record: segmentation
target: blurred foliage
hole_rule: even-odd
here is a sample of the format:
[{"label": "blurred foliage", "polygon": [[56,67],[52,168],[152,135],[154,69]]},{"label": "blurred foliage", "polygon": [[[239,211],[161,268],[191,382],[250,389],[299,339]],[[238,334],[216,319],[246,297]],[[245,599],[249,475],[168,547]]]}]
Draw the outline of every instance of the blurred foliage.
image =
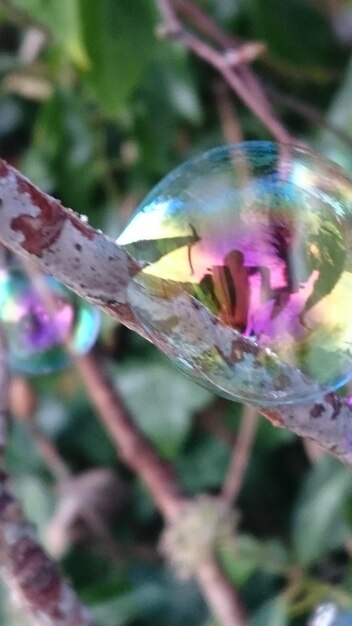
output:
[{"label": "blurred foliage", "polygon": [[[176,164],[206,148],[223,143],[214,72],[184,51],[180,45],[156,38],[157,12],[152,0],[0,0],[0,153],[43,188],[88,217],[92,223],[116,238],[144,193]],[[307,623],[308,617],[319,602],[334,600],[345,613],[352,609],[352,568],[350,560],[352,529],[352,498],[350,472],[333,459],[323,457],[316,465],[310,462],[302,442],[262,421],[238,503],[240,522],[234,548],[219,554],[230,580],[239,587],[253,626],[299,626]],[[71,471],[78,474],[96,467],[110,467],[120,479],[122,492],[110,495],[120,504],[107,522],[113,543],[120,548],[120,555],[106,549],[104,542],[92,537],[78,524],[62,557],[62,566],[84,601],[90,605],[101,626],[215,626],[194,583],[181,581],[164,565],[156,548],[163,522],[144,487],[118,460],[113,446],[96,417],[75,371],[71,370],[61,375],[32,380],[38,399],[37,418],[44,432],[54,441]],[[199,4],[231,34],[265,42],[268,51],[254,65],[266,86],[311,105],[348,133],[352,133],[351,99],[352,95],[352,4],[347,0],[266,0],[199,0]],[[206,490],[216,494],[224,480],[231,451],[229,446],[239,428],[242,406],[224,402],[208,424],[198,415],[214,402],[210,394],[179,374],[150,346],[105,318],[99,349],[109,362],[110,371],[139,426],[165,458],[173,460],[184,488],[191,494]],[[50,549],[48,533],[58,501],[53,477],[33,442],[26,424],[16,420],[8,452],[8,464],[24,506]],[[273,100],[278,114],[296,135],[352,170],[351,148],[333,134]],[[238,120],[245,138],[267,138],[269,132],[239,103],[235,103]],[[0,622],[5,626],[24,623],[1,591]]]}]

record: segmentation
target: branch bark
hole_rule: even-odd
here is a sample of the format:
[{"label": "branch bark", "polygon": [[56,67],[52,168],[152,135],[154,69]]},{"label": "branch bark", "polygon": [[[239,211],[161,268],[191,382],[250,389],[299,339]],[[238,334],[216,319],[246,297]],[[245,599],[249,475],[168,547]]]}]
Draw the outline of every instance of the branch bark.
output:
[{"label": "branch bark", "polygon": [[227,475],[225,479],[222,491],[222,499],[230,504],[235,503],[241,489],[250,458],[255,436],[257,430],[258,414],[256,409],[247,405],[244,409],[239,430],[233,450]]},{"label": "branch bark", "polygon": [[132,417],[105,371],[101,363],[92,352],[77,359],[77,364],[86,387],[97,410],[99,416],[109,434],[116,445],[118,454],[122,461],[144,481],[150,492],[156,504],[167,520],[171,520],[179,513],[186,499],[180,488],[178,481],[172,466],[161,459],[155,449],[136,427]]},{"label": "branch bark", "polygon": [[[171,464],[161,459],[158,453],[133,423],[133,418],[124,404],[117,390],[112,384],[101,364],[93,354],[87,354],[76,361],[86,387],[97,410],[99,416],[116,445],[119,456],[125,464],[141,478],[149,489],[154,501],[168,523],[175,521],[182,515],[183,509],[189,500],[182,491],[177,477]],[[222,626],[245,626],[244,612],[237,590],[228,581],[215,556],[202,563],[196,568],[195,576],[211,609]]]},{"label": "branch bark", "polygon": [[[163,30],[166,35],[180,42],[193,53],[214,68],[248,108],[256,115],[269,130],[279,143],[292,143],[293,139],[288,131],[276,116],[272,112],[270,103],[267,98],[265,93],[258,80],[246,65],[248,58],[248,44],[239,45],[228,37],[221,36],[221,32],[201,10],[188,0],[157,0],[157,5],[163,20]],[[177,7],[181,9],[194,23],[221,46],[221,50],[217,49],[198,37],[194,33],[187,30],[178,18]]]},{"label": "branch bark", "polygon": [[[237,591],[229,582],[220,568],[215,559],[210,559],[199,567],[197,578],[199,585],[207,599],[209,604],[213,611],[214,616],[218,619],[220,624],[224,626],[244,626],[245,622],[245,618]],[[226,603],[222,602],[225,594],[229,601]]]},{"label": "branch bark", "polygon": [[88,610],[82,606],[71,588],[63,578],[56,564],[48,557],[39,544],[35,537],[34,530],[25,519],[19,504],[10,491],[6,474],[0,470],[0,569],[1,575],[18,604],[30,614],[37,626],[94,626],[94,621]]}]

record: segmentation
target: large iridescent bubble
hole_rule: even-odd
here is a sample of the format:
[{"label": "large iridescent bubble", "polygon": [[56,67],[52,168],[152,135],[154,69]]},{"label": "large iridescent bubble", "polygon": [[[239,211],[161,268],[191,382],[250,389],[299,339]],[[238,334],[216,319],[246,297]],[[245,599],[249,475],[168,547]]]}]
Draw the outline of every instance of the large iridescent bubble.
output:
[{"label": "large iridescent bubble", "polygon": [[227,397],[263,405],[298,402],[338,388],[352,378],[352,181],[334,164],[301,147],[279,146],[269,142],[248,142],[212,150],[181,166],[164,179],[147,197],[117,241],[144,267],[131,282],[129,289],[129,303],[150,337],[191,376]]},{"label": "large iridescent bubble", "polygon": [[100,318],[99,311],[78,297],[53,278],[48,276],[35,276],[31,279],[19,268],[11,268],[0,272],[0,320],[5,333],[9,363],[13,371],[26,374],[40,374],[54,372],[70,364],[73,356],[86,353],[96,341],[100,326]]}]

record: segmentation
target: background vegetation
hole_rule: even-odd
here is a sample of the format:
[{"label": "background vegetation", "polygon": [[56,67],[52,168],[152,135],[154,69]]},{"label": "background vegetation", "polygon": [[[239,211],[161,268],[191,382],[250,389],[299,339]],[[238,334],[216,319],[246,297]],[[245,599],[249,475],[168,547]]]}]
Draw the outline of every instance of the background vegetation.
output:
[{"label": "background vegetation", "polygon": [[[144,193],[175,165],[205,149],[224,143],[231,134],[251,139],[271,138],[267,128],[225,89],[214,71],[179,45],[155,36],[160,17],[152,0],[0,0],[0,153],[43,189],[60,198],[63,203],[88,216],[91,223],[116,238]],[[34,392],[36,429],[27,404],[32,392],[18,379],[16,397],[26,399],[25,405],[13,401],[14,419],[7,463],[28,516],[36,524],[44,544],[61,560],[63,569],[86,604],[92,608],[101,626],[214,626],[208,610],[194,582],[180,580],[163,561],[157,549],[163,522],[142,483],[123,466],[94,412],[74,368],[55,376],[35,377],[29,381]],[[235,506],[239,514],[238,531],[233,544],[221,554],[229,578],[239,590],[253,626],[303,626],[319,601],[335,601],[342,611],[352,610],[352,483],[349,469],[260,418],[247,460],[248,464]],[[291,132],[352,171],[352,116],[351,112],[352,82],[352,4],[347,0],[197,0],[201,6],[229,33],[247,40],[265,42],[265,49],[254,64],[273,100],[277,112]],[[218,492],[225,479],[244,407],[218,399],[182,376],[153,347],[105,317],[98,349],[108,361],[110,371],[138,425],[164,457],[174,462],[182,485],[188,493]],[[61,472],[43,453],[43,437],[51,438],[62,461],[76,478],[65,493],[55,490]],[[93,491],[78,479],[98,467],[113,471],[114,480],[106,473],[107,493]],[[26,624],[1,590],[0,622],[7,626]],[[100,530],[88,521],[82,501],[99,511]],[[340,139],[321,121],[340,126]],[[65,518],[68,500],[75,503]]]}]

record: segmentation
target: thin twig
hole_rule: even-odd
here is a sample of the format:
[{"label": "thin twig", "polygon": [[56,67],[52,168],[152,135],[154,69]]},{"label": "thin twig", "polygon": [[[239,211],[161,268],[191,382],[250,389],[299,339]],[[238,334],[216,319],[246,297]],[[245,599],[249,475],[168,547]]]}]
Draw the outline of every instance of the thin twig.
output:
[{"label": "thin twig", "polygon": [[[222,130],[224,137],[227,143],[235,143],[242,142],[244,138],[240,122],[233,104],[230,98],[230,92],[228,86],[223,81],[219,81],[215,87],[216,104]],[[244,194],[250,179],[250,169],[246,158],[242,155],[234,167],[234,173],[236,177],[237,184],[243,188]]]},{"label": "thin twig", "polygon": [[241,424],[233,451],[227,475],[224,482],[222,490],[222,497],[228,504],[232,504],[236,501],[242,486],[246,470],[248,465],[257,428],[258,418],[258,410],[249,406],[245,406],[244,409]]},{"label": "thin twig", "polygon": [[[196,28],[198,32],[202,33],[224,50],[237,53],[242,50],[246,43],[238,37],[228,34],[219,27],[200,7],[189,0],[173,0],[174,5],[178,12]],[[271,106],[260,81],[248,65],[244,54],[243,63],[236,63],[236,70],[247,87],[254,97],[261,102],[263,107],[271,112]],[[261,42],[250,42],[251,45],[259,45],[258,51],[263,52],[266,46]]]},{"label": "thin twig", "polygon": [[47,526],[46,537],[51,553],[60,558],[72,543],[78,540],[90,538],[94,546],[100,550],[113,562],[120,566],[127,553],[113,536],[110,527],[110,522],[120,514],[126,502],[127,491],[124,484],[112,470],[104,467],[98,467],[70,477],[57,486],[60,497],[55,511]]},{"label": "thin twig", "polygon": [[27,423],[28,430],[38,451],[59,485],[64,482],[70,477],[70,473],[69,469],[52,440],[51,441],[34,420],[29,420]]},{"label": "thin twig", "polygon": [[[220,28],[200,7],[189,0],[174,0],[174,4],[177,10],[201,33],[208,37],[225,50],[236,51],[243,46],[244,42],[240,38],[229,35]],[[245,63],[243,64],[237,64],[236,70],[255,98],[261,101],[264,108],[271,110],[271,105],[258,78]]]},{"label": "thin twig", "polygon": [[[173,4],[180,14],[187,20],[201,33],[225,50],[234,50],[236,51],[244,45],[244,41],[239,36],[230,35],[224,31],[196,4],[189,0],[173,0]],[[243,81],[256,99],[261,102],[263,107],[269,110],[274,117],[271,104],[268,99],[265,86],[248,65],[244,64],[238,65],[236,69]]]},{"label": "thin twig", "polygon": [[[241,54],[241,46],[226,36],[220,35],[219,30],[203,12],[188,0],[183,0],[181,4],[182,12],[187,12],[188,17],[193,20],[200,29],[204,28],[208,35],[215,38],[216,42],[222,46],[222,50],[213,47],[186,29],[178,18],[176,12],[179,5],[178,0],[157,0],[159,10],[164,22],[164,31],[170,38],[174,38],[181,42],[184,46],[219,72],[227,83],[237,94],[242,101],[262,122],[280,143],[292,143],[292,138],[290,134],[280,121],[274,115],[271,110],[271,106],[257,78],[246,67],[247,53]],[[234,57],[233,53],[234,49],[236,53]]]},{"label": "thin twig", "polygon": [[[181,489],[175,473],[171,465],[160,458],[157,452],[136,427],[131,416],[117,390],[112,384],[97,357],[93,354],[83,356],[79,360],[80,372],[101,420],[110,434],[118,450],[120,458],[142,479],[149,489],[155,502],[167,521],[171,522],[179,517],[187,500]],[[200,564],[195,574],[203,593],[215,615],[223,626],[244,626],[243,610],[237,592],[227,579],[215,557],[204,563]]]},{"label": "thin twig", "polygon": [[241,126],[233,104],[230,100],[227,85],[222,81],[218,81],[215,86],[215,92],[217,107],[223,134],[226,141],[228,144],[242,142],[244,138]]},{"label": "thin twig", "polygon": [[97,358],[95,354],[91,353],[81,357],[77,360],[81,376],[102,421],[117,446],[120,458],[135,472],[143,479],[152,495],[154,500],[167,519],[171,519],[178,513],[185,499],[171,465],[162,460],[154,448],[140,432],[134,423],[133,419],[104,369],[103,365]]},{"label": "thin twig", "polygon": [[225,32],[205,13],[201,9],[198,5],[188,0],[173,0],[173,7],[201,32],[216,43],[223,48],[232,49],[245,43],[238,38],[230,36]]},{"label": "thin twig", "polygon": [[347,145],[352,150],[352,136],[341,127],[329,120],[326,116],[313,106],[307,103],[302,101],[296,97],[282,93],[277,89],[267,85],[266,90],[272,97],[275,100],[301,117],[315,124],[323,127]]},{"label": "thin twig", "polygon": [[39,28],[29,27],[23,37],[23,39],[18,52],[18,56],[20,61],[23,66],[29,65],[35,62],[38,58],[47,42],[47,37],[42,30],[37,29]]},{"label": "thin twig", "polygon": [[[11,396],[21,395],[22,407],[15,396],[12,401],[17,403],[23,420],[39,453],[51,472],[56,482],[56,488],[61,497],[58,509],[49,525],[49,533],[48,538],[51,554],[56,557],[61,555],[60,550],[67,546],[64,540],[67,535],[67,545],[69,541],[70,529],[78,519],[83,522],[91,535],[97,540],[99,545],[108,556],[120,564],[122,555],[122,550],[115,540],[104,517],[105,513],[101,508],[103,495],[106,501],[112,501],[120,486],[117,478],[112,472],[104,468],[86,472],[74,477],[55,444],[47,435],[37,422],[35,414],[35,403],[32,396],[33,392],[28,381],[22,378],[14,378],[15,388],[11,390]],[[25,261],[24,266],[28,273],[29,280],[33,280],[33,289],[38,288],[38,297],[43,299],[44,306],[51,316],[55,312],[55,301],[41,273],[32,265]],[[66,339],[63,344],[70,355],[74,359],[70,342]],[[29,402],[24,398],[29,395]]]},{"label": "thin twig", "polygon": [[[31,414],[26,414],[24,421],[38,452],[51,472],[56,482],[56,489],[60,495],[60,500],[58,508],[49,524],[48,543],[51,554],[56,557],[62,556],[62,552],[67,546],[64,540],[67,535],[67,544],[69,544],[70,530],[78,519],[84,523],[89,533],[97,540],[98,544],[109,558],[121,565],[122,550],[113,537],[105,517],[106,511],[102,506],[103,500],[110,503],[108,508],[118,510],[118,500],[112,508],[111,503],[116,495],[122,495],[122,487],[113,472],[105,468],[90,470],[74,477],[55,444],[42,429],[37,422],[33,410]],[[22,393],[29,382],[18,378],[19,384],[22,380],[22,389],[17,386],[13,393]]]},{"label": "thin twig", "polygon": [[[242,608],[240,599],[237,591],[224,574],[215,559],[210,559],[202,564],[198,570],[197,579],[205,597],[206,597],[214,615],[222,626],[244,626],[247,622]],[[227,601],[223,602],[226,597]]]}]

